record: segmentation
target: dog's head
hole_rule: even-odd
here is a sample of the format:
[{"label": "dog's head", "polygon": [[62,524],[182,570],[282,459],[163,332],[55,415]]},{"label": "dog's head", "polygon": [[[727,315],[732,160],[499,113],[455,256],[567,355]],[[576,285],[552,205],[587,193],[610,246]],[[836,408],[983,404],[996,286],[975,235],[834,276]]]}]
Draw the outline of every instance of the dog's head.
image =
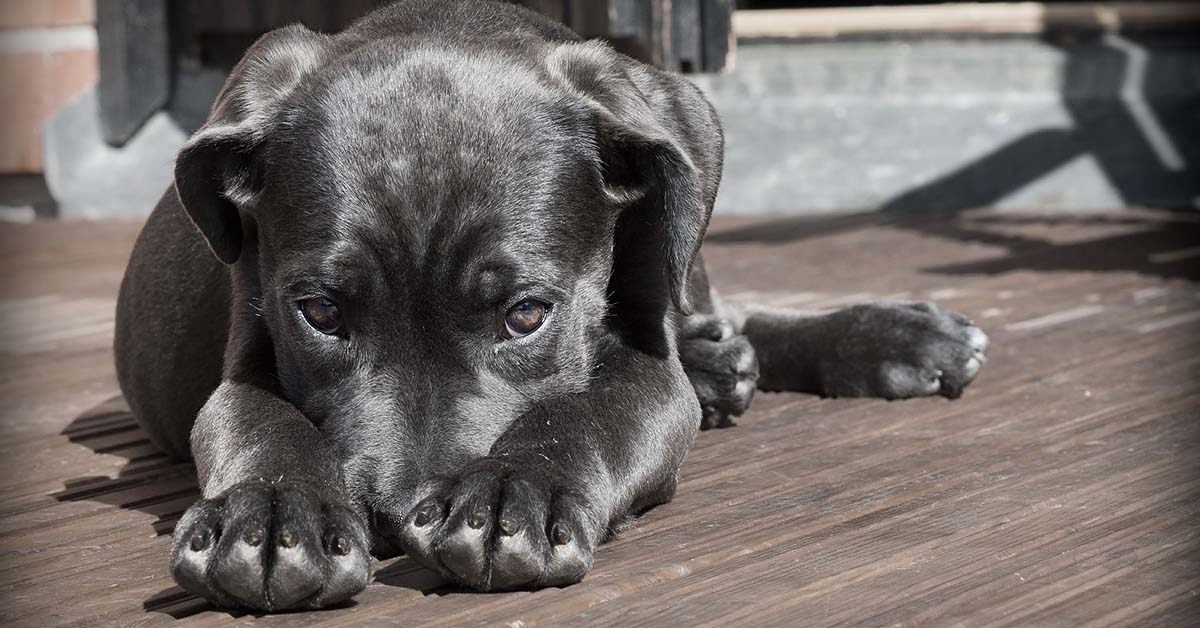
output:
[{"label": "dog's head", "polygon": [[180,153],[175,187],[188,214],[217,257],[238,269],[237,315],[253,316],[269,340],[279,391],[321,429],[342,457],[347,485],[362,505],[372,509],[397,509],[418,480],[486,454],[503,429],[540,400],[589,387],[607,346],[622,341],[671,360],[670,307],[687,310],[687,276],[709,218],[697,170],[670,124],[656,116],[644,75],[640,84],[624,69],[630,62],[598,43],[453,43],[431,38],[352,44],[292,26],[261,39],[234,71],[206,124]]}]

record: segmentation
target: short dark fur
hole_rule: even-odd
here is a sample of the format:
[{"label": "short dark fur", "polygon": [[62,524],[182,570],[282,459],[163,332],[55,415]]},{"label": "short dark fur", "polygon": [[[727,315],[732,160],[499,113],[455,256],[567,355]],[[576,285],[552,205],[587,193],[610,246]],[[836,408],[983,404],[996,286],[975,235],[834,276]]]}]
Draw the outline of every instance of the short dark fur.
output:
[{"label": "short dark fur", "polygon": [[[120,383],[134,413],[156,443],[176,457],[194,457],[204,496],[178,524],[170,567],[181,586],[220,604],[270,610],[319,607],[348,599],[366,586],[370,555],[404,553],[459,582],[481,590],[570,584],[587,574],[597,545],[627,518],[673,497],[678,467],[698,428],[725,425],[746,409],[755,388],[895,398],[939,393],[957,397],[981,364],[986,338],[963,318],[926,304],[876,303],[825,314],[766,310],[721,303],[708,286],[698,253],[721,175],[723,141],[717,116],[699,91],[679,77],[645,66],[523,9],[496,2],[410,0],[387,6],[333,37],[290,26],[262,37],[232,73],[208,120],[178,156],[175,185],[162,198],[139,238],[121,289],[115,349]],[[534,335],[512,341],[498,333],[505,308],[528,296],[553,304],[549,318]],[[325,336],[307,325],[296,304],[315,295],[336,299],[347,325],[344,334]]]}]

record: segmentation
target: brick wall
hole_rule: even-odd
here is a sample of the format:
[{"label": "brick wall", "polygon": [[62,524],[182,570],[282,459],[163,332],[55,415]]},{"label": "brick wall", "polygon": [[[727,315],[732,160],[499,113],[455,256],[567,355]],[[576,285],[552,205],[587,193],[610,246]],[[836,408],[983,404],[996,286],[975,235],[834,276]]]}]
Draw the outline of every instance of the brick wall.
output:
[{"label": "brick wall", "polygon": [[95,28],[95,0],[0,0],[0,173],[34,173],[42,171],[41,126],[47,118],[97,80],[97,58]]}]

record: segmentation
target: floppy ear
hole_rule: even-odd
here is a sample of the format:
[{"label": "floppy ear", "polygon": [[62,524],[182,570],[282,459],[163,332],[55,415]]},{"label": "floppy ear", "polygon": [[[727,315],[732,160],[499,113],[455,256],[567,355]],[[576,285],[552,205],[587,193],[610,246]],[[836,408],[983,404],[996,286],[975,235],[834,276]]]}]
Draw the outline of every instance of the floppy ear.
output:
[{"label": "floppy ear", "polygon": [[631,263],[614,260],[614,271],[645,273],[644,263],[658,264],[675,308],[686,315],[692,312],[688,287],[690,271],[708,224],[721,170],[722,138],[714,111],[697,89],[681,78],[642,66],[595,41],[561,45],[549,54],[550,72],[582,98],[593,114],[604,187],[609,197],[625,208],[618,222],[616,253],[637,258]]},{"label": "floppy ear", "polygon": [[240,256],[243,238],[240,211],[252,211],[262,187],[260,156],[263,141],[274,125],[279,104],[293,91],[303,78],[321,66],[328,56],[328,37],[310,31],[298,24],[267,33],[253,45],[234,69],[216,100],[205,125],[190,139],[177,156],[175,167],[175,189],[185,210],[216,256],[226,264],[233,264]]}]

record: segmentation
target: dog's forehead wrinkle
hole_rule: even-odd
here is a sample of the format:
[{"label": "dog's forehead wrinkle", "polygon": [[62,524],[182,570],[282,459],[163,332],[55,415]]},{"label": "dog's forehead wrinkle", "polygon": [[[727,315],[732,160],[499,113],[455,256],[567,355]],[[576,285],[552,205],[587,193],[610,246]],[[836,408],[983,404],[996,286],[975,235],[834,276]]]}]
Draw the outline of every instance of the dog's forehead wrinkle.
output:
[{"label": "dog's forehead wrinkle", "polygon": [[529,250],[563,246],[547,237],[551,230],[559,240],[582,230],[560,228],[562,219],[524,220],[529,213],[570,213],[565,191],[577,186],[581,178],[596,179],[596,164],[577,116],[560,93],[554,93],[532,72],[514,71],[512,65],[458,51],[417,47],[398,57],[383,55],[382,60],[365,70],[349,65],[344,73],[331,66],[315,105],[307,105],[294,116],[295,134],[315,137],[315,168],[305,169],[322,189],[305,197],[323,197],[333,205],[353,205],[351,213],[314,206],[313,211],[330,211],[337,221],[372,223],[383,235],[371,241],[404,243],[415,259],[438,254],[434,235],[448,231],[457,234],[459,227],[502,217],[505,223],[495,234],[506,242],[524,243]]},{"label": "dog's forehead wrinkle", "polygon": [[316,99],[331,123],[325,128],[356,129],[356,134],[326,134],[327,148],[355,154],[375,153],[385,146],[405,148],[418,159],[428,154],[435,165],[451,157],[448,149],[458,148],[461,163],[486,161],[489,168],[500,169],[525,162],[547,147],[547,131],[563,130],[562,96],[551,91],[532,71],[507,61],[467,51],[446,44],[411,47],[382,56],[364,70],[355,64],[334,64],[327,71]]},{"label": "dog's forehead wrinkle", "polygon": [[[571,245],[547,234],[545,221],[528,220],[524,215],[479,203],[460,209],[450,208],[437,212],[414,213],[383,209],[370,211],[358,218],[351,216],[337,246],[323,248],[318,256],[367,260],[369,268],[356,268],[346,265],[352,272],[371,273],[394,278],[393,283],[423,281],[440,288],[455,284],[467,296],[480,294],[472,290],[485,270],[503,271],[502,277],[514,283],[542,283],[561,289],[567,281],[562,272],[567,269],[561,258]],[[421,286],[409,285],[416,291]]]}]

